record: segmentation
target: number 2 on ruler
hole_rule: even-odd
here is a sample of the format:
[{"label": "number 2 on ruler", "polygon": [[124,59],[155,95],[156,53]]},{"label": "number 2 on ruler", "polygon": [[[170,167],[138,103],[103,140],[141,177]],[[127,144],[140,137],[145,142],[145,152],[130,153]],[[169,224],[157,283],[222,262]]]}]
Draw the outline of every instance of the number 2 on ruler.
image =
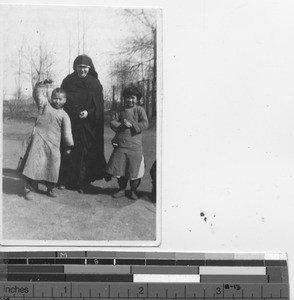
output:
[{"label": "number 2 on ruler", "polygon": [[139,287],[139,293],[140,295],[144,294],[144,287]]}]

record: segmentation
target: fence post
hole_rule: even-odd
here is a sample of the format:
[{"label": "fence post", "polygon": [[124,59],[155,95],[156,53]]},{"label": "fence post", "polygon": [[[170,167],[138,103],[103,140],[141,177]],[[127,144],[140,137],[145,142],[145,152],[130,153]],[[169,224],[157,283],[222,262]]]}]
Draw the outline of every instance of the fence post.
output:
[{"label": "fence post", "polygon": [[141,105],[145,110],[146,112],[146,104],[145,97],[144,82],[144,77],[142,80],[138,81],[137,82],[137,86],[140,91],[141,91],[142,97],[140,101],[142,103]]},{"label": "fence post", "polygon": [[156,104],[157,101],[156,96],[156,83],[153,79],[152,81],[152,87],[151,96],[152,112],[152,117],[155,117],[156,115],[156,109],[157,111]]},{"label": "fence post", "polygon": [[150,81],[148,78],[147,83],[146,99],[146,113],[149,119],[150,115]]},{"label": "fence post", "polygon": [[120,97],[119,95],[121,102],[120,100],[121,107],[123,107],[125,103],[124,102],[124,96],[123,98],[122,93],[124,89],[124,84],[121,84],[121,86]]},{"label": "fence post", "polygon": [[112,111],[115,111],[116,107],[115,106],[115,87],[113,84],[112,91]]}]

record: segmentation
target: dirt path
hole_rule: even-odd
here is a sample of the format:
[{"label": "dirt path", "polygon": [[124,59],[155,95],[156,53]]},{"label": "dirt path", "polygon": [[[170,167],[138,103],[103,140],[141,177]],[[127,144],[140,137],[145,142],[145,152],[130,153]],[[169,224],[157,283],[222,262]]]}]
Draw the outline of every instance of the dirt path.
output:
[{"label": "dirt path", "polygon": [[[139,200],[133,201],[127,198],[114,199],[110,196],[117,188],[116,179],[109,182],[101,181],[95,181],[83,196],[75,191],[66,190],[62,191],[57,190],[58,198],[50,198],[43,194],[34,194],[34,199],[30,201],[24,200],[23,195],[24,182],[20,179],[15,171],[19,156],[18,151],[23,139],[30,131],[33,124],[10,120],[4,121],[3,129],[3,238],[9,240],[82,240],[99,241],[110,240],[114,241],[139,240],[151,241],[155,239],[156,217],[156,205],[149,200],[151,188],[151,182],[149,171],[156,156],[156,150],[155,145],[156,139],[154,125],[144,133],[144,152],[147,168],[139,190],[141,196]],[[111,153],[112,149],[110,141],[113,135],[111,130],[105,125],[105,154],[107,161]]]}]

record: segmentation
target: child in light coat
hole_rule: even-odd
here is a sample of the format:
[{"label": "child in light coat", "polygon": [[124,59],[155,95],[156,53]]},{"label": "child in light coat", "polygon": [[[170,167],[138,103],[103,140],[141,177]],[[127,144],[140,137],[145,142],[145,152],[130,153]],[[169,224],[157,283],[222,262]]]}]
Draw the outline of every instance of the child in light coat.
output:
[{"label": "child in light coat", "polygon": [[122,95],[124,98],[124,105],[120,112],[116,114],[110,125],[112,129],[116,132],[115,136],[112,141],[114,149],[107,165],[106,172],[114,177],[118,178],[119,191],[112,196],[115,198],[126,196],[126,188],[129,180],[131,189],[130,198],[134,200],[138,199],[137,193],[136,193],[144,173],[145,167],[142,144],[142,131],[148,127],[148,119],[143,107],[137,105],[137,102],[141,99],[142,95],[138,88],[134,86],[131,86],[124,89]]},{"label": "child in light coat", "polygon": [[23,175],[27,184],[25,190],[25,199],[32,200],[32,196],[31,192],[38,192],[38,183],[42,183],[46,185],[47,189],[47,195],[51,197],[56,197],[56,193],[54,191],[54,187],[58,180],[61,156],[60,151],[60,143],[63,142],[67,154],[69,154],[73,145],[73,139],[71,129],[71,124],[68,114],[62,109],[66,101],[66,92],[59,88],[53,90],[50,103],[40,96],[37,100],[40,114],[37,118],[32,134],[24,141],[21,157],[18,167],[18,171]]}]

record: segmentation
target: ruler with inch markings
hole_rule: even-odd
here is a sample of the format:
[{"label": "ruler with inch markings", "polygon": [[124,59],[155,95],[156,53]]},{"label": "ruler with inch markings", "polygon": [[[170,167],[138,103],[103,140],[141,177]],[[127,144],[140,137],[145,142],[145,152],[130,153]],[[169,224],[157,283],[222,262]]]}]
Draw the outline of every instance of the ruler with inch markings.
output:
[{"label": "ruler with inch markings", "polygon": [[219,254],[159,252],[135,252],[80,251],[76,252],[0,252],[0,299],[13,300],[28,299],[41,300],[80,299],[89,300],[98,299],[102,300],[111,299],[115,300],[124,299],[207,299],[250,299],[261,300],[290,299],[289,292],[289,282],[286,255],[282,254],[236,254],[228,253]]}]

